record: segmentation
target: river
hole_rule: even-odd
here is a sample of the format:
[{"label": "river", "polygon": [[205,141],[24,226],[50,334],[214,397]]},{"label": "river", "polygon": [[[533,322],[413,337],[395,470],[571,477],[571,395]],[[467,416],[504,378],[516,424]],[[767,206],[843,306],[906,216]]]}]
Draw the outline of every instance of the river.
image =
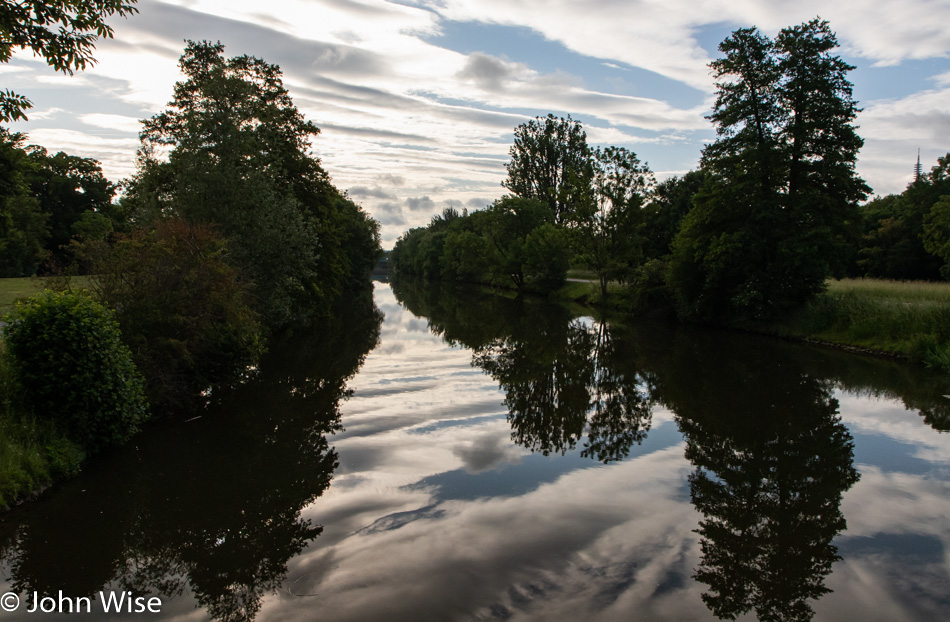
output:
[{"label": "river", "polygon": [[[126,447],[95,460],[78,476],[0,518],[0,605],[16,611],[0,612],[0,621],[54,618],[67,607],[90,612],[87,619],[412,621],[427,620],[950,620],[950,380],[915,366],[744,334],[620,319],[602,321],[544,301],[406,283],[375,283],[375,292],[338,308],[335,322],[283,337],[245,384],[217,392],[199,420],[153,425]],[[101,601],[125,595],[141,598],[117,614]],[[137,613],[151,597],[155,613]]]}]

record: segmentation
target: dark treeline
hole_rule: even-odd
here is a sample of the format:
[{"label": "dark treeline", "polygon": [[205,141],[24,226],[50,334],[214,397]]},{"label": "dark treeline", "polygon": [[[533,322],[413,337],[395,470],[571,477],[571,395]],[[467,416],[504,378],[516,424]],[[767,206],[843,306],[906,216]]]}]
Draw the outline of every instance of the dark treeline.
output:
[{"label": "dark treeline", "polygon": [[97,162],[25,145],[24,135],[0,132],[0,273],[7,277],[40,274],[89,274],[91,292],[114,314],[139,369],[144,373],[148,396],[155,405],[181,407],[209,386],[236,379],[259,355],[263,338],[276,331],[326,315],[334,296],[365,285],[380,253],[378,223],[333,186],[319,160],[309,153],[310,140],[320,131],[298,112],[282,82],[279,68],[254,57],[225,58],[220,44],[190,42],[179,62],[184,76],[166,110],[144,121],[136,175],[122,183],[124,194],[115,201],[117,186],[105,179]]},{"label": "dark treeline", "polygon": [[246,382],[269,342],[287,330],[330,321],[337,298],[363,295],[370,286],[370,273],[381,254],[378,223],[335,187],[309,146],[320,130],[300,114],[283,84],[279,67],[250,56],[226,58],[221,43],[188,42],[179,64],[184,75],[165,110],[144,121],[135,175],[122,183],[122,195],[116,199],[117,186],[105,179],[97,162],[26,145],[24,136],[0,130],[0,276],[57,275],[50,286],[68,292],[43,294],[20,305],[8,319],[0,349],[0,447],[6,455],[0,466],[0,506],[56,477],[74,472],[85,456],[128,440],[148,413],[188,418],[220,389]]},{"label": "dark treeline", "polygon": [[847,75],[853,68],[836,55],[837,41],[827,22],[816,20],[782,30],[773,40],[753,28],[737,30],[719,45],[723,56],[711,64],[719,93],[710,118],[719,138],[703,150],[699,169],[658,183],[635,154],[620,147],[591,148],[580,123],[569,118],[539,117],[516,128],[505,186],[511,193],[484,209],[469,213],[447,208],[425,227],[409,230],[397,241],[391,257],[394,271],[436,278],[547,292],[563,286],[569,268],[586,269],[599,281],[601,299],[608,295],[608,283],[617,282],[622,306],[638,311],[677,313],[682,318],[710,322],[769,318],[804,303],[823,290],[828,277],[859,276],[933,280],[950,272],[950,178],[944,157],[929,175],[919,175],[904,193],[862,203],[871,191],[854,170],[862,140],[853,125],[858,110]]}]

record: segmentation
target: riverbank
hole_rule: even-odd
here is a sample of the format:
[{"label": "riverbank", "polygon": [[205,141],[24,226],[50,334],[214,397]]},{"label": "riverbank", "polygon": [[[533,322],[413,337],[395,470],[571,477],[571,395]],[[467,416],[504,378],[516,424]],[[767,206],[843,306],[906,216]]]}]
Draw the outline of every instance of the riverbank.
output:
[{"label": "riverbank", "polygon": [[[49,278],[0,278],[0,512],[40,493],[53,483],[78,473],[85,454],[81,447],[68,439],[49,421],[38,421],[24,404],[5,355],[2,337],[3,318],[14,310],[16,301],[40,294],[49,284]],[[86,277],[74,279],[73,286],[83,286]]]},{"label": "riverbank", "polygon": [[0,512],[40,492],[56,481],[77,474],[85,455],[82,449],[63,435],[52,422],[38,420],[24,407],[9,367],[9,362],[3,351],[4,345],[0,339]]},{"label": "riverbank", "polygon": [[[950,283],[888,281],[879,279],[845,279],[829,281],[827,290],[805,306],[771,322],[734,322],[730,328],[846,349],[857,352],[905,359],[950,373]],[[558,292],[559,297],[591,306],[602,306],[598,283],[578,279],[567,282]],[[607,308],[629,312],[632,303],[630,296],[619,284],[613,284],[607,302]]]}]

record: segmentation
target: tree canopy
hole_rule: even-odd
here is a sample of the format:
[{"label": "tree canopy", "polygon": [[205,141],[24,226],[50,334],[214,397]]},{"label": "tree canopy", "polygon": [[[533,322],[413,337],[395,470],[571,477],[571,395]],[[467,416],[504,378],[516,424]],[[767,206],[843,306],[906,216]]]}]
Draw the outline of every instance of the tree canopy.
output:
[{"label": "tree canopy", "polygon": [[[71,75],[74,70],[82,70],[96,61],[93,55],[94,45],[99,37],[111,38],[114,30],[104,21],[111,15],[127,16],[138,12],[134,5],[137,0],[3,0],[0,4],[0,62],[9,62],[15,49],[29,49],[37,56],[45,59],[55,70]],[[0,95],[0,121],[12,121],[26,118],[25,111],[33,104],[24,96],[5,90]]]},{"label": "tree canopy", "polygon": [[281,326],[319,310],[322,303],[358,276],[369,273],[379,251],[378,226],[360,208],[333,187],[318,158],[309,153],[310,141],[320,130],[302,117],[282,83],[280,68],[248,55],[225,59],[222,43],[189,42],[179,64],[186,78],[175,86],[174,97],[167,109],[144,122],[137,172],[131,181],[126,200],[138,221],[175,217],[194,223],[214,223],[232,243],[229,247],[233,262],[256,283],[260,311],[269,326]]},{"label": "tree canopy", "polygon": [[827,22],[816,20],[782,30],[774,41],[754,28],[739,29],[718,46],[724,57],[711,63],[719,91],[711,119],[717,126],[718,140],[703,151],[702,164],[709,175],[679,233],[674,247],[671,280],[684,315],[712,319],[730,316],[763,317],[800,303],[819,292],[828,276],[844,269],[848,249],[856,238],[857,204],[870,190],[855,172],[857,153],[863,143],[852,124],[858,111],[846,73],[854,68],[833,54],[838,42]]},{"label": "tree canopy", "polygon": [[568,117],[564,119],[550,114],[543,118],[538,117],[518,126],[515,130],[514,143],[510,150],[511,161],[505,166],[509,174],[502,185],[517,196],[545,201],[554,214],[556,224],[563,224],[569,217],[574,203],[578,200],[590,182],[593,171],[591,165],[591,151],[587,144],[586,135],[580,123]]}]

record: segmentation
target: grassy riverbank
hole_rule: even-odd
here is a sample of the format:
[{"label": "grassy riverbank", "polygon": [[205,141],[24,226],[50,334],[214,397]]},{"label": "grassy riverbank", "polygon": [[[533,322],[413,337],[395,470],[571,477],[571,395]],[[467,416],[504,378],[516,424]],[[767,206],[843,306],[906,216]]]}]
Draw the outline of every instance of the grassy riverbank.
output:
[{"label": "grassy riverbank", "polygon": [[799,310],[771,326],[760,327],[764,331],[786,336],[820,341],[901,356],[950,372],[950,283],[902,282],[871,279],[847,279],[830,282],[826,292]]},{"label": "grassy riverbank", "polygon": [[4,345],[0,340],[0,510],[7,508],[30,494],[43,489],[55,480],[77,473],[84,456],[82,449],[62,435],[51,422],[37,420],[23,405],[3,351]]},{"label": "grassy riverbank", "polygon": [[[733,325],[738,329],[851,348],[856,350],[902,357],[950,372],[950,283],[888,281],[879,279],[846,279],[829,281],[827,290],[802,308],[772,322],[744,322]],[[597,282],[569,281],[558,293],[561,297],[595,306],[600,305],[600,291]],[[630,295],[618,284],[612,284],[607,306],[622,311],[630,310]]]},{"label": "grassy riverbank", "polygon": [[[4,344],[0,338],[0,510],[8,507],[32,493],[43,489],[52,482],[77,472],[84,457],[83,451],[59,432],[51,422],[38,421],[23,404],[4,352]],[[38,278],[0,278],[0,318],[13,311],[16,300],[30,297],[41,293],[49,284],[49,280]]]}]

